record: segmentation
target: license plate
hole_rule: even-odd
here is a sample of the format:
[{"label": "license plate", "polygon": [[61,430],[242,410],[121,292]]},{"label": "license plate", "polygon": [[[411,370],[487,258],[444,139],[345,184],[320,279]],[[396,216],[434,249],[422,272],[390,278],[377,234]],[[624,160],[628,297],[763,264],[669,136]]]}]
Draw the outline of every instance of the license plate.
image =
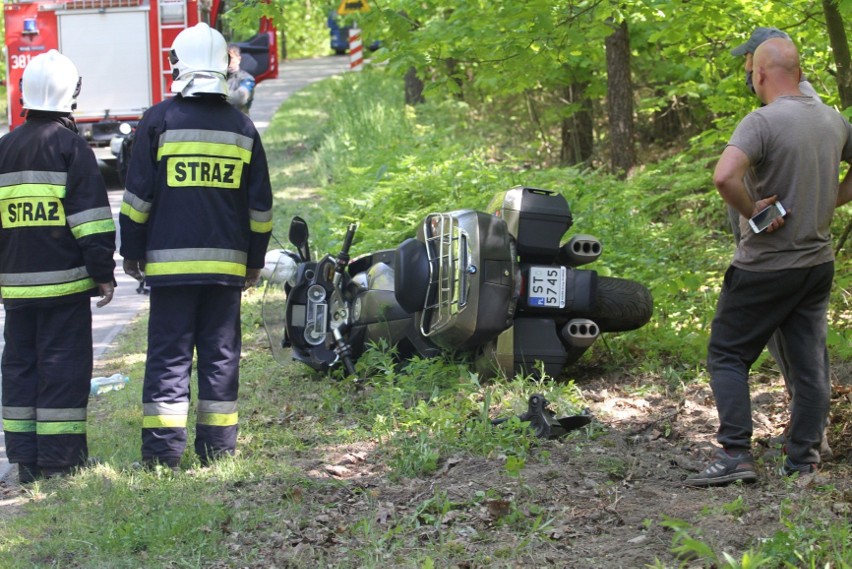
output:
[{"label": "license plate", "polygon": [[565,308],[565,297],[566,267],[531,267],[529,271],[528,292],[528,302],[529,306]]}]

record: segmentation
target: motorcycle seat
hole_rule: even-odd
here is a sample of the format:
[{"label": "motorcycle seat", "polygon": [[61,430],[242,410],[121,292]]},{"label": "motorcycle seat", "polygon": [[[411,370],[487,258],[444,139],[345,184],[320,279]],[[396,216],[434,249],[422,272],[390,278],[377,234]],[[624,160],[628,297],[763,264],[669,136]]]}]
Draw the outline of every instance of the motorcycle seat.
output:
[{"label": "motorcycle seat", "polygon": [[430,266],[425,244],[413,238],[408,238],[395,250],[394,263],[394,279],[396,299],[402,308],[411,313],[422,311],[427,302],[426,297],[430,280]]}]

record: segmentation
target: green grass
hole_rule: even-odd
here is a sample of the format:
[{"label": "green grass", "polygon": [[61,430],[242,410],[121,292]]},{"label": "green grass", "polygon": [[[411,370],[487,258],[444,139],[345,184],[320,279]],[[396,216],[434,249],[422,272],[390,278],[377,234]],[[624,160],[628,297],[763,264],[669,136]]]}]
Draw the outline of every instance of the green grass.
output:
[{"label": "green grass", "polygon": [[[135,470],[139,454],[146,317],[133,324],[95,375],[119,371],[132,378],[126,389],[94,399],[90,406],[89,450],[103,462],[66,480],[51,480],[31,487],[18,514],[0,518],[0,567],[48,567],[438,567],[462,558],[472,566],[513,566],[551,545],[548,532],[558,520],[539,504],[543,497],[524,480],[529,465],[548,465],[549,454],[516,419],[493,430],[489,418],[522,414],[531,393],[542,393],[563,414],[579,413],[587,404],[569,368],[559,382],[518,377],[482,383],[462,356],[415,361],[400,370],[387,347],[377,346],[358,361],[359,376],[370,378],[363,388],[344,378],[317,378],[295,363],[275,361],[269,349],[261,315],[263,291],[255,288],[244,296],[238,456],[203,469],[188,451],[179,474]],[[587,355],[583,363],[660,380],[634,387],[647,392],[679,393],[685,385],[706,382],[703,353],[721,275],[731,250],[722,203],[711,190],[705,158],[686,156],[650,166],[626,183],[597,172],[537,166],[518,141],[524,125],[457,103],[431,102],[415,111],[401,104],[401,84],[369,71],[324,81],[289,98],[264,135],[275,196],[274,238],[285,243],[290,216],[299,213],[311,223],[314,252],[336,251],[349,220],[360,223],[353,254],[393,245],[411,234],[425,212],[461,207],[484,208],[494,192],[519,183],[562,191],[571,205],[576,231],[600,236],[605,256],[594,267],[602,273],[640,280],[652,288],[657,306],[653,321],[639,331],[608,337]],[[785,529],[745,552],[739,565],[712,551],[689,522],[671,519],[672,550],[706,557],[722,566],[747,566],[746,555],[789,560],[790,566],[849,566],[849,529],[788,506],[778,513]],[[453,456],[498,461],[513,483],[511,496],[494,484],[461,497],[429,485],[401,515],[387,517],[388,500],[367,482],[334,480],[317,474],[338,448],[366,447],[379,477],[403,487],[436,474]],[[496,529],[510,529],[517,541],[493,545],[485,534],[470,540],[491,549],[467,551],[463,542],[445,533],[442,524],[463,511],[500,508]],[[849,358],[848,271],[838,277],[837,294],[832,297],[833,355]],[[632,469],[624,458],[604,454],[594,459],[598,469],[615,481]],[[757,506],[729,498],[707,515],[742,516]],[[603,433],[596,427],[573,436],[570,447],[578,453]],[[345,527],[328,527],[340,511],[352,512]],[[553,483],[563,483],[562,465],[555,465]],[[842,500],[827,490],[823,500]]]},{"label": "green grass", "polygon": [[4,86],[0,86],[0,123],[7,123],[8,104],[7,89],[4,84]]}]

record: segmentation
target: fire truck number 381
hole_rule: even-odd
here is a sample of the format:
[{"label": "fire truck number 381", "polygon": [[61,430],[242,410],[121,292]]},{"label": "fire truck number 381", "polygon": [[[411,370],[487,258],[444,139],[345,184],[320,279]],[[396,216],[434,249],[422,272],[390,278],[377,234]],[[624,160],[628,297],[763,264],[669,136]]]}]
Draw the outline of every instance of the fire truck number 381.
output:
[{"label": "fire truck number 381", "polygon": [[28,54],[13,55],[10,56],[10,69],[22,69],[26,67],[30,60],[32,56]]}]

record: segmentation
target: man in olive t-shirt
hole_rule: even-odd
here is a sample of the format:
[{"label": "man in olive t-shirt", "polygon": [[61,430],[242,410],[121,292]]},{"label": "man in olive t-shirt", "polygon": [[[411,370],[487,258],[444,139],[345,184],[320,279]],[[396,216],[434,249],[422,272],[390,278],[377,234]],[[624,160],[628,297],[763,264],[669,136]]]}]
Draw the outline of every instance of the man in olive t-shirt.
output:
[{"label": "man in olive t-shirt", "polygon": [[[757,479],[751,454],[752,424],[748,372],[776,328],[781,329],[790,359],[795,390],[783,474],[812,473],[820,460],[819,447],[829,407],[830,387],[826,350],[827,310],[834,270],[830,228],[834,209],[852,199],[852,175],[848,174],[838,185],[840,161],[852,162],[852,125],[833,109],[799,91],[801,71],[796,47],[788,39],[774,38],[763,42],[755,51],[753,80],[757,95],[767,105],[749,114],[738,126],[715,168],[714,183],[724,200],[746,219],[778,200],[788,211],[786,218],[777,217],[763,233],[744,230],[731,266],[726,272],[713,323],[708,351],[708,365],[720,423],[716,441],[723,447],[705,471],[687,478],[685,484],[708,487],[737,481],[751,482]],[[750,172],[755,184],[747,190],[742,179]]]},{"label": "man in olive t-shirt", "polygon": [[[745,84],[754,94],[753,73],[753,54],[759,45],[771,38],[780,37],[792,41],[789,35],[778,28],[770,27],[756,27],[746,42],[732,49],[731,55],[744,57],[744,68],[746,79]],[[788,396],[791,402],[794,396],[794,381],[791,380],[789,355],[785,352],[783,336],[780,332],[775,332],[768,341],[766,347],[777,364],[783,379]],[[747,221],[735,208],[728,206],[729,216],[735,243],[739,243],[742,234],[750,230]],[[799,89],[802,94],[810,96],[822,101],[814,88],[802,74],[799,81]],[[821,443],[820,453],[823,460],[833,455],[827,440],[826,432],[824,431]],[[765,441],[769,445],[777,442],[786,443],[789,427],[789,423],[779,437],[772,437]],[[744,181],[747,189],[750,193],[755,183],[753,169],[748,169]]]}]

